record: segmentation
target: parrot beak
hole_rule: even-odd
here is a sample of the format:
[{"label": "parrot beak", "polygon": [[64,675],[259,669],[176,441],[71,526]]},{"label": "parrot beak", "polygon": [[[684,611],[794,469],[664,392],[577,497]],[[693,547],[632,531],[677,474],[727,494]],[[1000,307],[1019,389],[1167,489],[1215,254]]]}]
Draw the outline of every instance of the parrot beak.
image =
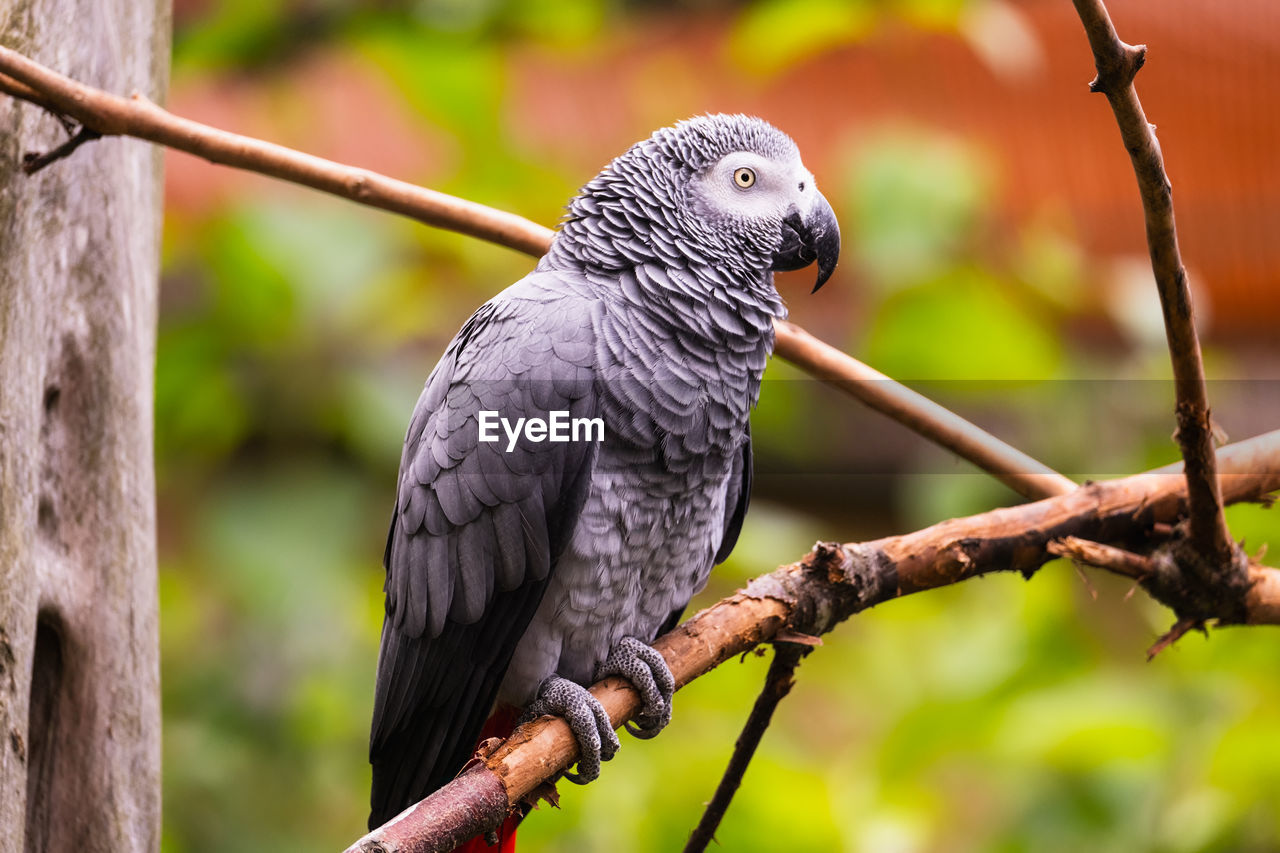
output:
[{"label": "parrot beak", "polygon": [[786,271],[800,269],[816,261],[818,265],[818,277],[812,292],[816,293],[826,282],[835,270],[840,250],[840,232],[834,212],[822,193],[816,193],[817,198],[807,216],[802,217],[797,209],[793,208],[783,220],[781,244],[773,256],[773,271]]}]

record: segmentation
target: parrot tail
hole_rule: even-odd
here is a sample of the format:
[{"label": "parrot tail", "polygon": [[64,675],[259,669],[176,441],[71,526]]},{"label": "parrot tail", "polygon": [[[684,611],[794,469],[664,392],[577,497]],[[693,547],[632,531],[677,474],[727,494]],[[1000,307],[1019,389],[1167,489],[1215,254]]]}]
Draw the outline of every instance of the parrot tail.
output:
[{"label": "parrot tail", "polygon": [[[514,815],[507,818],[497,832],[499,841],[496,846],[489,845],[483,836],[476,836],[455,849],[453,853],[515,853],[516,831],[521,818]],[[513,733],[521,709],[505,704],[498,705],[486,721],[477,741],[477,747],[487,739],[496,738],[505,739]]]}]

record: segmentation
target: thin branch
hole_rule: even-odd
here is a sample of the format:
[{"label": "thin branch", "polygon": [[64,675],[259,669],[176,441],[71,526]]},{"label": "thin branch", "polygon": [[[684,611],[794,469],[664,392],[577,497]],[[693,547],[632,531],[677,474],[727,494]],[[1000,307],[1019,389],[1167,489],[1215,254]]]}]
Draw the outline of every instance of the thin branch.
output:
[{"label": "thin branch", "polygon": [[789,643],[774,643],[775,653],[768,669],[763,687],[753,706],[715,793],[684,848],[684,853],[701,853],[711,842],[738,788],[779,703],[789,694],[794,684],[794,673],[803,656],[810,651],[810,647]]},{"label": "thin branch", "polygon": [[777,354],[800,366],[810,375],[854,396],[867,405],[988,472],[1025,498],[1038,499],[1066,494],[1077,487],[1073,481],[974,425],[953,412],[846,354],[827,345],[792,323],[781,321],[778,325]]},{"label": "thin branch", "polygon": [[[1047,551],[1057,556],[1070,558],[1083,578],[1080,565],[1088,565],[1137,580],[1141,583],[1155,578],[1159,570],[1159,561],[1124,549],[1072,536],[1049,542]],[[1180,619],[1149,648],[1146,655],[1149,662],[1193,628],[1199,627],[1203,630],[1203,621],[1188,616]],[[1169,565],[1173,572],[1177,572],[1176,567]]]},{"label": "thin branch", "polygon": [[0,73],[0,91],[12,97],[32,103],[55,115],[60,115],[59,110],[34,89]]},{"label": "thin branch", "polygon": [[1123,549],[1073,536],[1069,536],[1049,543],[1047,549],[1052,555],[1070,558],[1075,562],[1103,569],[1113,573],[1140,580],[1151,576],[1154,570],[1148,558]]},{"label": "thin branch", "polygon": [[[1029,576],[1051,557],[1047,544],[1074,535],[1096,540],[1122,540],[1178,518],[1187,509],[1187,484],[1180,464],[1131,477],[1083,486],[1066,495],[941,523],[914,533],[858,544],[820,544],[805,558],[752,581],[743,591],[703,611],[655,642],[680,686],[785,631],[819,636],[862,609],[905,595],[942,586],[994,571],[1016,571]],[[537,786],[576,761],[576,742],[563,720],[543,717],[520,728],[483,762],[397,817],[395,831],[403,836],[409,827],[424,828],[413,844],[387,846],[385,830],[377,829],[350,846],[349,852],[447,850],[454,839],[472,837],[493,828]],[[1256,500],[1280,488],[1280,430],[1219,450],[1222,495],[1230,502]],[[1260,569],[1248,596],[1248,622],[1280,624],[1280,570]],[[626,682],[612,677],[590,688],[617,728],[639,710],[640,698]],[[463,784],[491,792],[496,781],[506,793],[506,805],[496,807],[460,798],[454,787]]]},{"label": "thin branch", "polygon": [[1147,650],[1146,657],[1148,663],[1159,654],[1193,629],[1205,630],[1203,621],[1192,617],[1185,617],[1180,619]]},{"label": "thin branch", "polygon": [[[459,232],[536,256],[546,253],[554,232],[521,217],[371,172],[306,154],[285,147],[210,127],[172,114],[139,96],[127,99],[73,81],[9,49],[0,47],[0,90],[57,114],[67,116],[103,135],[128,135],[180,150],[223,164],[297,183],[376,208],[400,214],[432,226]],[[821,342],[791,323],[777,323],[776,354],[835,386],[999,478],[1024,497],[1035,499],[1062,494],[1074,488],[1073,482],[965,420],[849,356]]]},{"label": "thin branch", "polygon": [[212,162],[245,169],[303,185],[384,210],[408,216],[429,225],[445,228],[535,255],[544,254],[553,232],[521,217],[361,169],[330,161],[257,139],[228,132],[174,115],[138,94],[124,98],[78,83],[12,50],[0,46],[0,73],[38,93],[40,106],[60,112],[105,136],[132,136],[200,156]]},{"label": "thin branch", "polygon": [[43,154],[27,153],[23,158],[23,171],[28,175],[34,174],[52,163],[70,156],[82,145],[101,138],[101,134],[96,131],[86,127],[82,127],[60,145]]},{"label": "thin branch", "polygon": [[1107,95],[1134,168],[1142,200],[1149,251],[1160,298],[1175,379],[1177,440],[1186,463],[1190,508],[1190,558],[1179,561],[1204,584],[1242,592],[1245,580],[1245,559],[1231,539],[1222,510],[1222,498],[1216,477],[1212,427],[1201,355],[1187,275],[1178,246],[1170,184],[1153,126],[1148,123],[1132,80],[1145,61],[1147,47],[1126,44],[1119,39],[1102,0],[1072,0],[1086,30],[1098,73],[1089,88]]}]

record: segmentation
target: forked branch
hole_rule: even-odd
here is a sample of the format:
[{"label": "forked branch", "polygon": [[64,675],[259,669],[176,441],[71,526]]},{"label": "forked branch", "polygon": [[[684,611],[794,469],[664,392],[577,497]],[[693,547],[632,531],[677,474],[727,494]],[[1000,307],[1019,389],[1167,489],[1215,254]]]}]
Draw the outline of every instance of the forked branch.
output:
[{"label": "forked branch", "polygon": [[[1215,603],[1215,611],[1222,612],[1233,598],[1239,607],[1247,590],[1246,558],[1232,540],[1225,520],[1215,467],[1212,424],[1188,278],[1180,254],[1175,225],[1171,186],[1153,126],[1148,122],[1132,80],[1146,60],[1146,46],[1125,44],[1118,36],[1102,0],[1072,0],[1086,30],[1098,74],[1089,87],[1107,96],[1135,171],[1143,205],[1147,243],[1160,298],[1175,380],[1177,439],[1185,464],[1189,490],[1189,534],[1186,546],[1176,554],[1182,570],[1207,589],[1225,598]],[[1200,614],[1179,612],[1180,617],[1198,619]]]}]

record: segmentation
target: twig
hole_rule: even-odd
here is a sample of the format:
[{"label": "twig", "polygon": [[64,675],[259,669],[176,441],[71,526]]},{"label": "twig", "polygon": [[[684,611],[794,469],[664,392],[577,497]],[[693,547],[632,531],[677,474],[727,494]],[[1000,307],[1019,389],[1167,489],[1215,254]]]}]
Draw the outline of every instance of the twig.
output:
[{"label": "twig", "polygon": [[[57,115],[68,116],[103,135],[128,135],[191,153],[211,161],[283,179],[438,227],[462,233],[536,256],[546,253],[554,232],[521,217],[374,173],[204,125],[172,114],[139,96],[127,99],[75,82],[9,49],[0,47],[0,91],[36,104]],[[1024,497],[1035,499],[1062,494],[1074,488],[1075,483],[951,412],[815,338],[791,323],[777,323],[776,354],[835,386],[999,478]]]},{"label": "twig", "polygon": [[96,131],[86,127],[81,127],[66,141],[54,148],[42,154],[30,153],[25,154],[23,158],[23,171],[28,175],[32,175],[52,163],[69,156],[83,144],[101,138],[101,134]]},{"label": "twig", "polygon": [[[1179,464],[1126,478],[1083,486],[1068,495],[945,522],[913,533],[860,544],[818,546],[807,558],[754,580],[747,589],[699,613],[655,643],[681,687],[721,663],[775,638],[780,630],[819,636],[860,610],[908,594],[947,585],[993,571],[1008,570],[1030,575],[1049,558],[1048,543],[1072,535],[1098,540],[1121,539],[1159,523],[1171,522],[1186,510],[1186,482]],[[506,790],[506,804],[494,808],[459,798],[452,782],[398,817],[395,832],[404,835],[420,823],[449,827],[449,839],[473,837],[497,825],[532,789],[576,760],[576,743],[566,724],[558,718],[543,718],[519,728],[506,743],[461,778],[482,791]],[[1219,450],[1222,493],[1229,502],[1252,500],[1280,488],[1280,429]],[[1250,577],[1249,622],[1280,624],[1280,571],[1260,568]],[[623,681],[610,678],[590,688],[617,728],[640,709],[640,697]],[[416,834],[414,845],[386,846],[384,829],[367,834],[348,849],[354,853],[371,853],[376,850],[422,851],[442,848],[441,836]]]},{"label": "twig", "polygon": [[1189,489],[1190,547],[1193,557],[1180,561],[1204,583],[1243,592],[1244,562],[1231,539],[1222,510],[1222,499],[1216,475],[1212,428],[1201,355],[1187,275],[1179,251],[1173,211],[1172,188],[1165,170],[1161,150],[1152,126],[1148,122],[1132,81],[1146,59],[1146,45],[1128,45],[1119,39],[1102,0],[1072,0],[1086,30],[1098,72],[1089,89],[1107,95],[1133,166],[1142,198],[1148,246],[1163,313],[1176,387],[1176,438],[1185,462]]},{"label": "twig", "polygon": [[1098,597],[1098,592],[1088,575],[1084,572],[1082,564],[1074,560],[1070,562],[1076,574],[1088,593],[1091,599],[1096,601]]},{"label": "twig", "polygon": [[1069,558],[1074,561],[1099,568],[1132,578],[1141,580],[1150,576],[1153,571],[1149,558],[1115,547],[1073,536],[1069,536],[1049,543],[1047,549],[1052,555]]},{"label": "twig", "polygon": [[1147,650],[1146,658],[1149,662],[1191,630],[1196,629],[1204,631],[1204,621],[1190,617],[1185,617],[1180,619]]},{"label": "twig", "polygon": [[801,659],[810,651],[809,647],[788,643],[774,643],[775,653],[767,672],[764,684],[738,739],[719,785],[684,848],[684,853],[701,853],[711,841],[737,790],[779,703],[789,694],[794,684],[794,673]]},{"label": "twig", "polygon": [[[1052,554],[1070,558],[1079,572],[1082,565],[1088,565],[1138,580],[1149,592],[1160,587],[1157,565],[1163,563],[1174,577],[1168,580],[1176,581],[1180,572],[1170,558],[1160,561],[1120,548],[1071,536],[1049,543],[1047,550]],[[1191,617],[1182,617],[1147,650],[1146,657],[1149,662],[1193,628],[1204,630],[1204,621]],[[1132,588],[1126,599],[1132,594]]]}]

